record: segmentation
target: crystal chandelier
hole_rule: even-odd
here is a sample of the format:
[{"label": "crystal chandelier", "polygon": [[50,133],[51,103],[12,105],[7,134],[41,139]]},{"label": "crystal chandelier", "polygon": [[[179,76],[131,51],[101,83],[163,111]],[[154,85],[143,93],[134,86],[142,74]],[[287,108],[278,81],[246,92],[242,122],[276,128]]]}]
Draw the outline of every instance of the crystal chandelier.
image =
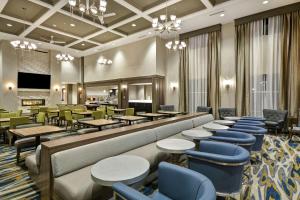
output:
[{"label": "crystal chandelier", "polygon": [[182,49],[186,48],[187,45],[186,44],[184,41],[174,40],[175,41],[170,41],[165,44],[166,48],[168,48],[170,50],[174,50],[174,51],[178,50],[182,50]]},{"label": "crystal chandelier", "polygon": [[[99,4],[97,6],[96,1],[97,0],[92,0],[92,4],[90,6],[90,0],[86,0],[86,3],[81,3],[81,0],[79,0],[78,7],[78,8],[82,14],[85,13],[89,15],[90,13],[95,16],[97,16],[99,14],[103,15],[105,13],[107,5],[107,1],[105,0],[99,0]],[[77,0],[68,0],[69,4],[72,8],[76,6],[77,4]]]},{"label": "crystal chandelier", "polygon": [[168,16],[167,4],[167,0],[166,1],[166,10],[165,14],[159,16],[159,18],[154,18],[152,22],[152,26],[155,31],[162,33],[166,31],[167,33],[174,32],[175,32],[181,29],[181,25],[182,21],[175,16],[177,15],[172,15]]},{"label": "crystal chandelier", "polygon": [[17,49],[28,50],[28,51],[37,49],[37,46],[33,43],[27,41],[15,40],[13,41],[10,42],[10,43],[13,47]]},{"label": "crystal chandelier", "polygon": [[57,60],[60,61],[64,61],[68,62],[74,60],[74,57],[69,54],[65,53],[58,53],[56,56]]},{"label": "crystal chandelier", "polygon": [[[37,49],[37,45],[31,42],[25,40],[21,41],[23,40],[14,40],[9,43],[13,46],[13,47],[17,49],[26,50],[28,51]],[[26,15],[26,8],[22,8],[22,9],[24,12],[24,19]],[[25,32],[26,26],[25,28],[25,23],[23,28]]]},{"label": "crystal chandelier", "polygon": [[100,64],[107,65],[111,65],[112,64],[112,60],[108,59],[100,59],[98,63]]}]

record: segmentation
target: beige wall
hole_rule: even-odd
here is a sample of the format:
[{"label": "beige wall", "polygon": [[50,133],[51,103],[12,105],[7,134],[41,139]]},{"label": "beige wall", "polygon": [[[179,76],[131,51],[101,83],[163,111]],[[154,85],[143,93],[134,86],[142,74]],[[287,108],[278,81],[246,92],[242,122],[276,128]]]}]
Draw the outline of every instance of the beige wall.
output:
[{"label": "beige wall", "polygon": [[[85,57],[84,81],[89,82],[107,80],[122,78],[155,75],[156,73],[156,38],[152,37],[136,42],[126,45],[115,48],[99,53]],[[110,59],[114,62],[110,65],[102,65],[97,63],[97,61],[102,58]]]},{"label": "beige wall", "polygon": [[[51,51],[45,54],[37,52],[23,53],[19,50],[15,50],[10,44],[9,41],[0,41],[0,46],[0,106],[8,110],[14,111],[22,107],[20,104],[22,98],[42,98],[46,100],[47,106],[54,106],[58,103],[61,103],[61,83],[70,81],[71,82],[76,82],[76,83],[80,81],[80,72],[79,59],[75,59],[72,63],[68,64],[61,63],[56,60],[56,56],[57,52]],[[49,91],[33,90],[18,90],[17,85],[17,75],[18,71],[30,72],[35,73],[47,73],[51,74],[51,88]],[[14,85],[13,91],[8,90],[7,86],[8,82]],[[55,91],[55,87],[59,89],[58,91]]]}]

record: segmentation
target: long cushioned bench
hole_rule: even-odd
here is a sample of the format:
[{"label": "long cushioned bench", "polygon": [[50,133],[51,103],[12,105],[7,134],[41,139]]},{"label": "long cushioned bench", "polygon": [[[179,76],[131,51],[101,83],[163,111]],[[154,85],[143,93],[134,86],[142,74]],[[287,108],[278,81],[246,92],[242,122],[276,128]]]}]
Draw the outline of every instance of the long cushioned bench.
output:
[{"label": "long cushioned bench", "polygon": [[[182,138],[181,133],[182,131],[199,127],[214,120],[213,115],[205,115],[199,117],[171,124],[161,126],[153,129],[149,129],[97,142],[58,152],[52,155],[51,159],[52,167],[52,171],[54,179],[53,184],[53,199],[75,200],[108,199],[111,195],[111,189],[106,187],[102,187],[94,182],[91,177],[90,172],[92,165],[105,158],[122,154],[138,155],[148,160],[150,164],[150,174],[155,174],[159,162],[166,160],[170,155],[160,150],[156,146],[156,141],[168,138]],[[34,169],[38,173],[38,166],[35,166],[30,163],[26,163],[28,167]],[[39,153],[38,149],[34,159],[30,158],[36,162],[39,160]]]}]

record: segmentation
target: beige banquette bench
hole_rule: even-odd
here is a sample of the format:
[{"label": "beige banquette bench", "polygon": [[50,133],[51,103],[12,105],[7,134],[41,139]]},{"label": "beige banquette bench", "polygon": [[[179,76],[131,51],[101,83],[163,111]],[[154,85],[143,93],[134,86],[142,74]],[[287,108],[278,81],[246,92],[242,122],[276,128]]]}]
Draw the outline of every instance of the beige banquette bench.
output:
[{"label": "beige banquette bench", "polygon": [[[150,163],[150,172],[151,176],[155,175],[158,163],[168,158],[168,154],[159,150],[156,146],[156,141],[168,138],[182,138],[181,133],[182,131],[195,128],[201,128],[201,126],[214,120],[213,115],[205,115],[187,120],[161,126],[153,129],[149,129],[93,143],[62,151],[53,154],[51,158],[52,168],[52,173],[54,178],[53,183],[53,199],[75,200],[108,199],[111,197],[111,189],[106,187],[102,187],[93,182],[90,173],[92,165],[99,161],[108,157],[124,154],[136,155],[146,158]],[[39,148],[37,148],[36,154],[27,157],[25,162],[31,175],[34,176],[38,175],[39,171]]]}]

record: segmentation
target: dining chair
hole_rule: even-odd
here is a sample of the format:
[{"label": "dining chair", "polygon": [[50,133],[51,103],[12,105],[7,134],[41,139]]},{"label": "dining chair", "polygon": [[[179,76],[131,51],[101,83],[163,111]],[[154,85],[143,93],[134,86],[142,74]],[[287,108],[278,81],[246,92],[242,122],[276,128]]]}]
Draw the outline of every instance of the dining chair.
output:
[{"label": "dining chair", "polygon": [[115,114],[114,110],[113,112],[114,107],[112,106],[107,106],[107,114],[108,118],[113,118]]},{"label": "dining chair", "polygon": [[45,125],[46,121],[46,113],[44,112],[40,112],[37,114],[36,121],[36,122],[41,124],[44,125]]},{"label": "dining chair", "polygon": [[98,111],[94,111],[92,112],[92,116],[95,120],[98,119],[104,119],[105,117],[105,116],[103,111],[97,110]]},{"label": "dining chair", "polygon": [[220,119],[222,119],[223,121],[224,117],[232,117],[236,116],[236,109],[234,108],[219,108],[219,115]]},{"label": "dining chair", "polygon": [[198,106],[196,110],[196,112],[206,112],[210,114],[212,114],[212,107],[200,106]]},{"label": "dining chair", "polygon": [[74,120],[72,115],[71,111],[66,111],[64,112],[66,123],[66,130],[68,130],[68,127],[71,126],[71,127],[70,131],[72,132],[74,128],[78,123],[77,120]]},{"label": "dining chair", "polygon": [[202,174],[212,181],[217,193],[217,195],[222,196],[230,197],[232,195],[239,194],[241,195],[243,172],[244,174],[244,166],[249,163],[250,155],[248,151],[242,147],[232,144],[222,142],[208,141],[200,141],[199,151],[189,150],[185,152],[188,158],[188,168]]},{"label": "dining chair", "polygon": [[160,110],[165,111],[175,111],[175,106],[173,105],[160,105]]},{"label": "dining chair", "polygon": [[158,189],[151,197],[147,196],[132,188],[122,183],[115,183],[112,187],[116,196],[120,196],[122,199],[131,200],[216,200],[216,194],[215,189],[212,183],[208,178],[201,174],[192,170],[182,167],[164,162],[160,162],[158,169]]},{"label": "dining chair", "polygon": [[135,110],[134,108],[126,108],[125,112],[125,116],[134,116]]},{"label": "dining chair", "polygon": [[278,134],[278,130],[281,133],[287,129],[287,119],[288,111],[284,110],[284,111],[268,109],[264,109],[263,112],[264,118],[266,119],[265,123],[268,130],[274,130],[276,135]]},{"label": "dining chair", "polygon": [[295,126],[293,125],[289,132],[289,137],[291,141],[292,140],[294,135],[300,135],[300,108],[298,111],[298,118],[297,116],[298,120],[298,124]]}]

